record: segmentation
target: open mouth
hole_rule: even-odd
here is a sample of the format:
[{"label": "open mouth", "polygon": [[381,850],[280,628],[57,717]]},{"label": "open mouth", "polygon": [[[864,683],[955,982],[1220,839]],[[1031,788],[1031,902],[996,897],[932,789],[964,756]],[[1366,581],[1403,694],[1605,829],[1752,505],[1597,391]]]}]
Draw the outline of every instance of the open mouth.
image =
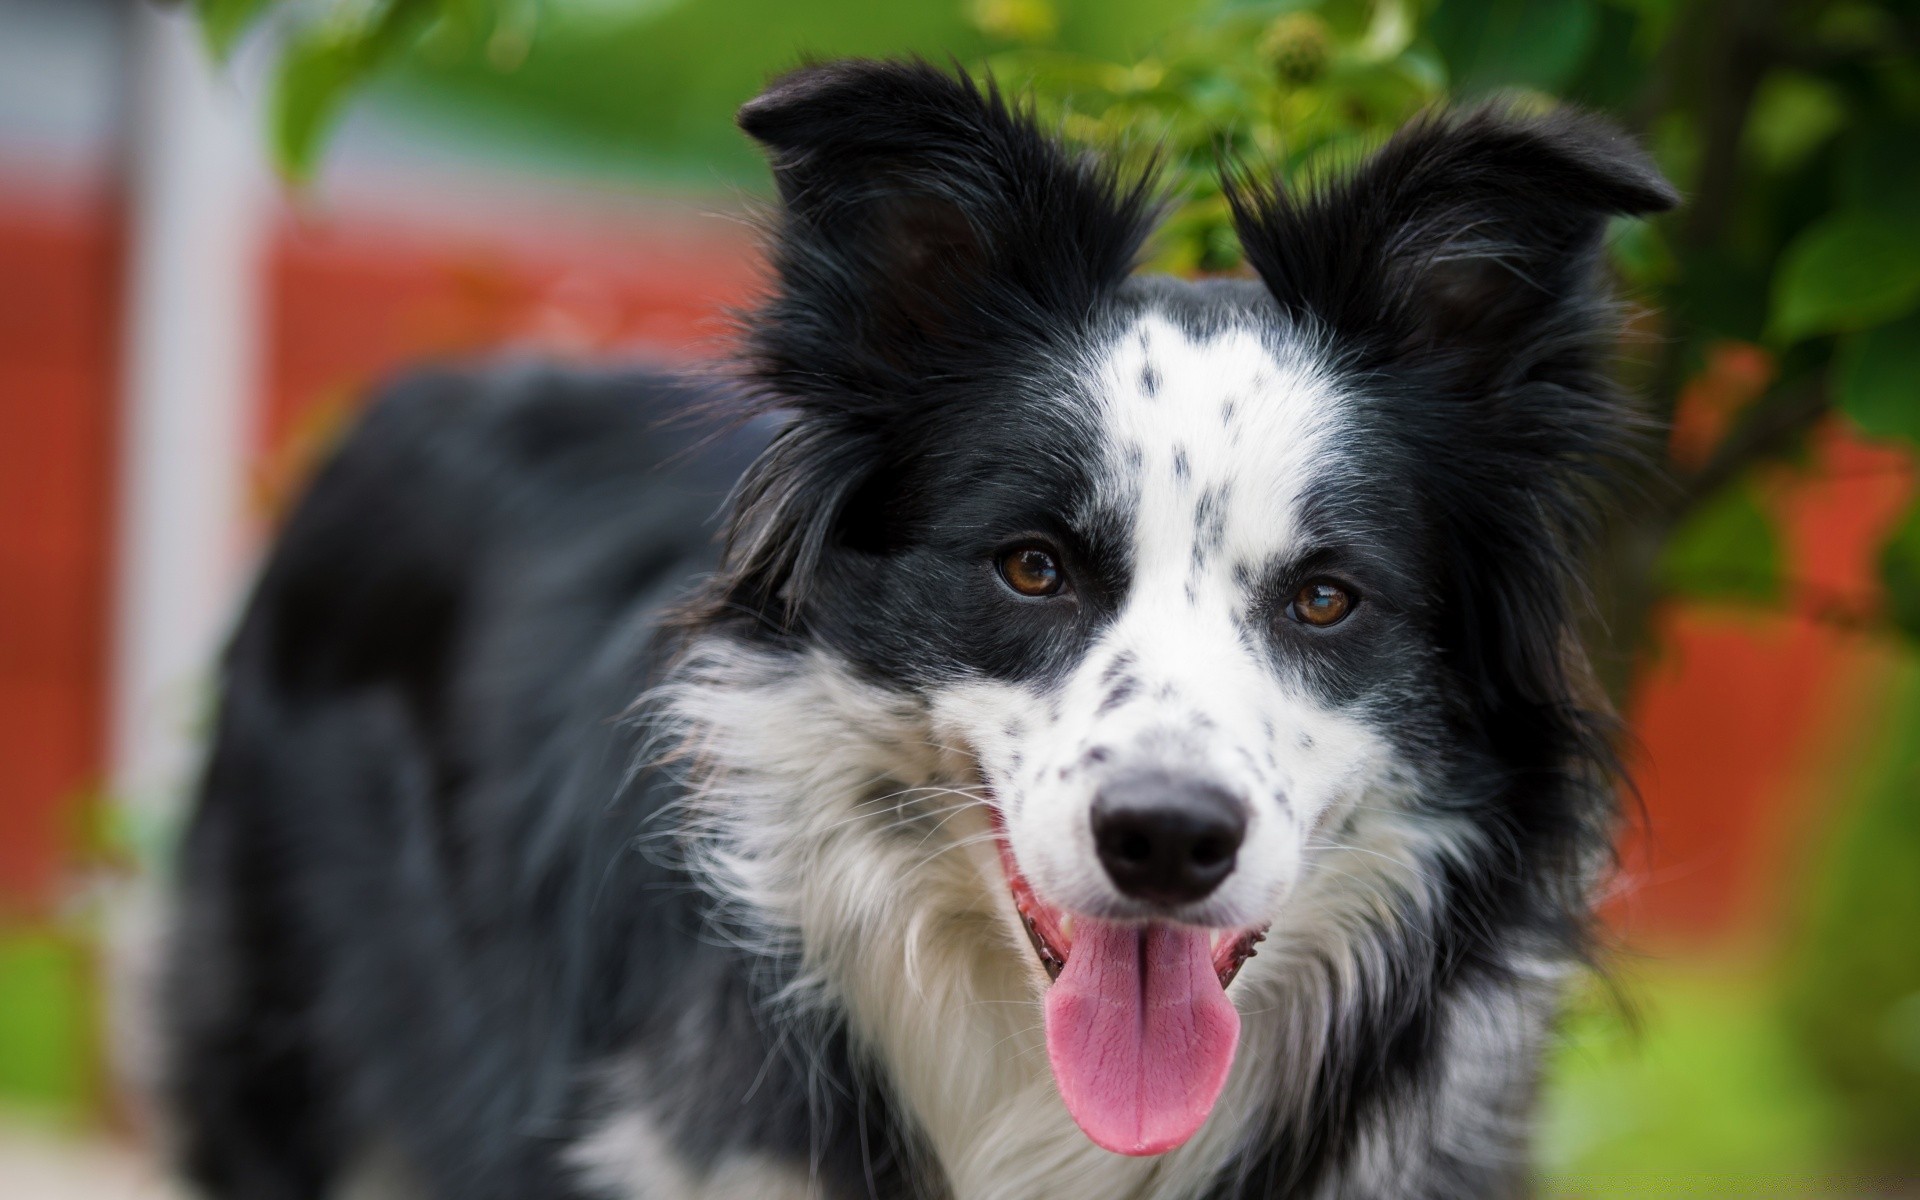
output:
[{"label": "open mouth", "polygon": [[[1019,871],[1006,838],[1002,834],[997,840],[1001,860],[1016,907],[1031,945],[1050,980],[1058,980],[1067,963],[1072,948],[1075,917],[1042,901]],[[1265,939],[1263,929],[1208,930],[1210,959],[1223,990],[1230,984],[1246,961],[1255,955],[1257,945]]]},{"label": "open mouth", "polygon": [[1050,1064],[1067,1110],[1091,1140],[1110,1151],[1130,1155],[1158,1155],[1185,1143],[1206,1121],[1225,1083],[1237,1045],[1241,1018],[1224,991],[1260,941],[1265,930],[1211,930],[1163,922],[1123,923],[1067,913],[1042,901],[1020,871],[996,815],[996,841],[1011,894],[1031,944],[1051,981],[1045,999],[1045,1026]]}]

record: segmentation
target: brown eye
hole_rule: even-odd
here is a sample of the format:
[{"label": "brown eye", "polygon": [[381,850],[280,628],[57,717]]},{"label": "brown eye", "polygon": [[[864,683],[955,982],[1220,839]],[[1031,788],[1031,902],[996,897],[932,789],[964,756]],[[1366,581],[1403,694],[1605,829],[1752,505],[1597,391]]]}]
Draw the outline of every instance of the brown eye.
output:
[{"label": "brown eye", "polygon": [[1295,594],[1290,611],[1295,618],[1306,624],[1318,627],[1327,627],[1337,624],[1346,617],[1353,607],[1354,599],[1350,593],[1337,585],[1324,581],[1315,581],[1305,585]]},{"label": "brown eye", "polygon": [[1004,553],[999,560],[1000,574],[1009,587],[1021,595],[1031,597],[1045,597],[1058,594],[1064,585],[1064,575],[1055,556],[1045,548],[1030,545],[1016,548]]}]

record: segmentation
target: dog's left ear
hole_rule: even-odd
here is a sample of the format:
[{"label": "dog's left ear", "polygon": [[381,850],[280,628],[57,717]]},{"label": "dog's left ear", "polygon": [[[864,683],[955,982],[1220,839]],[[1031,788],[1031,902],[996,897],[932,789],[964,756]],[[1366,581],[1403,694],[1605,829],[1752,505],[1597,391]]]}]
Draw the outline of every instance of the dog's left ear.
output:
[{"label": "dog's left ear", "polygon": [[944,370],[978,360],[973,352],[988,339],[1056,337],[1128,275],[1155,213],[1146,178],[1126,182],[1088,157],[1070,154],[1006,101],[991,83],[984,88],[920,62],[848,60],[806,67],[782,77],[739,111],[738,123],[768,150],[782,206],[771,249],[777,288],[750,330],[755,367],[774,391],[801,402],[825,392],[900,398]]},{"label": "dog's left ear", "polygon": [[1411,470],[1441,578],[1436,620],[1450,661],[1470,684],[1479,723],[1517,762],[1533,754],[1544,776],[1573,751],[1558,715],[1575,707],[1570,626],[1588,549],[1599,533],[1611,494],[1629,474],[1618,468],[1641,453],[1643,427],[1607,377],[1619,323],[1602,268],[1603,235],[1611,217],[1666,211],[1679,197],[1630,138],[1602,120],[1569,110],[1530,117],[1492,106],[1416,120],[1345,179],[1296,198],[1277,185],[1228,180],[1242,247],[1281,309],[1344,368]]},{"label": "dog's left ear", "polygon": [[1366,346],[1381,355],[1441,355],[1459,367],[1502,375],[1527,369],[1527,352],[1546,330],[1552,342],[1594,323],[1575,310],[1596,295],[1596,271],[1605,224],[1611,216],[1655,213],[1675,206],[1679,197],[1632,139],[1599,118],[1565,108],[1544,116],[1519,116],[1496,105],[1464,113],[1430,115],[1402,130],[1349,177],[1302,198],[1243,177],[1229,180],[1229,194],[1246,256],[1286,312],[1335,334],[1343,347]]}]

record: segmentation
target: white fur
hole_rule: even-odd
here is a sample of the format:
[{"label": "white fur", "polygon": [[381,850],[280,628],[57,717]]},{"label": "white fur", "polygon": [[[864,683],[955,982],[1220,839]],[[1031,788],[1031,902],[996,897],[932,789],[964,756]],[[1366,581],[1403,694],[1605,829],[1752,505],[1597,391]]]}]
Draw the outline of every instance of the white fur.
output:
[{"label": "white fur", "polygon": [[619,1200],[817,1200],[819,1193],[803,1170],[754,1155],[728,1157],[706,1172],[683,1160],[644,1108],[636,1105],[609,1118],[594,1133],[571,1148],[567,1158],[589,1186]]},{"label": "white fur", "polygon": [[[1088,813],[1100,784],[1145,766],[1208,779],[1247,801],[1250,820],[1236,869],[1212,896],[1183,917],[1218,928],[1262,925],[1273,920],[1298,874],[1308,832],[1326,810],[1364,790],[1392,761],[1382,740],[1353,716],[1328,710],[1251,648],[1242,631],[1260,621],[1248,583],[1303,550],[1299,506],[1306,487],[1339,468],[1340,396],[1305,348],[1287,343],[1276,349],[1252,330],[1231,330],[1198,342],[1162,318],[1148,317],[1114,344],[1095,377],[1107,467],[1103,503],[1132,515],[1132,574],[1123,609],[1052,704],[1005,685],[982,684],[945,699],[941,715],[978,749],[1003,809],[1016,859],[1043,899],[1074,912],[1142,916],[1111,884],[1095,855]],[[1123,703],[1106,705],[1116,662],[1136,685]],[[1016,722],[1021,738],[996,736]]]}]

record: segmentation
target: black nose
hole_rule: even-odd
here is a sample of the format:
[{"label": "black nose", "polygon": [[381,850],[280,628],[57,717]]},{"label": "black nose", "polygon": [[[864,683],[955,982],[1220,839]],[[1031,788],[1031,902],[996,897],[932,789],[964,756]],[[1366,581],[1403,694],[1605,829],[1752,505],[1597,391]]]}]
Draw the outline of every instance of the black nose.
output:
[{"label": "black nose", "polygon": [[1234,795],[1211,783],[1155,772],[1127,776],[1100,789],[1092,808],[1092,828],[1098,856],[1118,889],[1127,896],[1152,903],[1175,904],[1200,900],[1213,892],[1232,870],[1247,827],[1244,807]]}]

